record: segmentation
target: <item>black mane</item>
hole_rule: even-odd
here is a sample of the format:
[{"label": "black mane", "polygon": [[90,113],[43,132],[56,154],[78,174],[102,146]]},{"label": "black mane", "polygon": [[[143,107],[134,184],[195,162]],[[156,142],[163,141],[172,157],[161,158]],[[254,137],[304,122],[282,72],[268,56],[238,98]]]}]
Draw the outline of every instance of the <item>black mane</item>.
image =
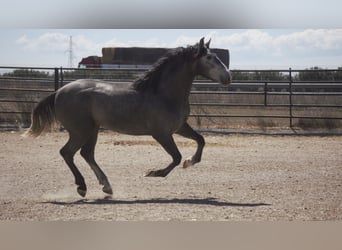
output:
[{"label": "black mane", "polygon": [[168,51],[165,56],[161,57],[155,64],[153,64],[152,68],[141,77],[134,81],[133,86],[134,89],[140,91],[151,91],[156,92],[160,83],[160,80],[162,76],[163,71],[168,67],[172,68],[173,67],[178,66],[182,63],[190,61],[194,58],[193,54],[197,52],[197,47],[193,46],[190,46],[185,48],[181,47]]}]

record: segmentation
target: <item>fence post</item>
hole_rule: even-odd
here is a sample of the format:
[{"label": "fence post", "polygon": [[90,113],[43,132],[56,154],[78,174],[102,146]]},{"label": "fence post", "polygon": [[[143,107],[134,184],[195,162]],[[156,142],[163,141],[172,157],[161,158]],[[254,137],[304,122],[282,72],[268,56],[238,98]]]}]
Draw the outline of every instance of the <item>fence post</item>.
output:
[{"label": "fence post", "polygon": [[59,86],[60,88],[64,86],[64,80],[63,69],[64,68],[60,67],[60,85]]},{"label": "fence post", "polygon": [[265,82],[264,87],[264,106],[267,106],[267,92],[268,84],[269,83]]},{"label": "fence post", "polygon": [[290,67],[289,69],[289,105],[290,121],[290,127],[292,130],[293,126],[293,112],[292,107],[293,109],[292,94],[293,94],[292,85],[293,80],[292,77],[292,71]]},{"label": "fence post", "polygon": [[56,68],[54,70],[54,88],[56,92],[59,88],[59,70],[60,69]]}]

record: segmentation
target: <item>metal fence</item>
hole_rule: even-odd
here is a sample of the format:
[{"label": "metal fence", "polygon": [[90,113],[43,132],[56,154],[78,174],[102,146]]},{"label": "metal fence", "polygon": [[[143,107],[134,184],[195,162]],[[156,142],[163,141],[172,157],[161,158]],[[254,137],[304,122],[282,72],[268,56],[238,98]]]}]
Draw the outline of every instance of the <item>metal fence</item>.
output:
[{"label": "metal fence", "polygon": [[[333,129],[342,127],[342,79],[313,80],[305,81],[298,79],[299,74],[308,72],[317,74],[328,73],[341,74],[342,70],[289,70],[232,70],[233,75],[239,76],[229,87],[223,87],[207,80],[197,79],[194,84],[190,95],[191,113],[189,122],[198,128],[215,129],[258,127],[266,128],[271,127],[283,127],[322,128]],[[0,127],[5,128],[27,127],[30,122],[30,113],[35,104],[45,96],[73,80],[83,78],[103,79],[104,81],[125,82],[131,82],[147,69],[135,68],[96,69],[52,68],[10,67],[0,67]],[[255,80],[243,79],[243,74],[251,74],[258,75],[260,79]]]}]

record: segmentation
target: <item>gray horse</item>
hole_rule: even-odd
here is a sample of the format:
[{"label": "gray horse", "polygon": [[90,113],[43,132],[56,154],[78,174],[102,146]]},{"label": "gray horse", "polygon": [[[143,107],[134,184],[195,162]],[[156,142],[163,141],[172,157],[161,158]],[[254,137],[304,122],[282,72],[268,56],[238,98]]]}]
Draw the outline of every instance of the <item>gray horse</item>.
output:
[{"label": "gray horse", "polygon": [[210,41],[204,45],[204,37],[196,45],[172,50],[156,62],[151,70],[131,84],[112,84],[97,80],[88,79],[78,80],[70,83],[61,88],[38,103],[32,113],[32,124],[26,134],[37,136],[41,134],[43,130],[50,127],[57,119],[69,133],[69,139],[65,146],[61,149],[60,153],[74,175],[79,195],[85,197],[87,188],[83,177],[74,163],[74,154],[81,149],[80,153],[90,166],[94,172],[105,193],[112,194],[112,188],[107,178],[94,159],[94,151],[100,126],[118,132],[133,135],[151,135],[171,156],[173,160],[166,168],[151,171],[145,176],[158,177],[164,177],[175,167],[180,164],[182,157],[175,143],[172,135],[175,133],[196,141],[198,145],[196,153],[184,162],[183,167],[188,167],[200,161],[205,142],[203,137],[192,129],[187,122],[190,110],[189,103],[189,94],[195,75],[201,75],[226,85],[231,84],[231,74],[227,68],[216,55],[211,53],[209,49]]}]

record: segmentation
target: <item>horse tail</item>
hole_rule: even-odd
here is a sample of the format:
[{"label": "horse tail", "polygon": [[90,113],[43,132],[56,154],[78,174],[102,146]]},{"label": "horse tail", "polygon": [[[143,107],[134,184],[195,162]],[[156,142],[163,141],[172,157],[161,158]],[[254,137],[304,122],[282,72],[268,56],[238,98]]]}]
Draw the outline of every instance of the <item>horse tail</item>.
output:
[{"label": "horse tail", "polygon": [[49,128],[54,124],[56,120],[55,115],[55,99],[56,93],[53,93],[45,98],[39,102],[32,112],[31,117],[31,125],[29,129],[24,133],[24,137],[30,135],[36,137],[40,135],[44,130]]}]

